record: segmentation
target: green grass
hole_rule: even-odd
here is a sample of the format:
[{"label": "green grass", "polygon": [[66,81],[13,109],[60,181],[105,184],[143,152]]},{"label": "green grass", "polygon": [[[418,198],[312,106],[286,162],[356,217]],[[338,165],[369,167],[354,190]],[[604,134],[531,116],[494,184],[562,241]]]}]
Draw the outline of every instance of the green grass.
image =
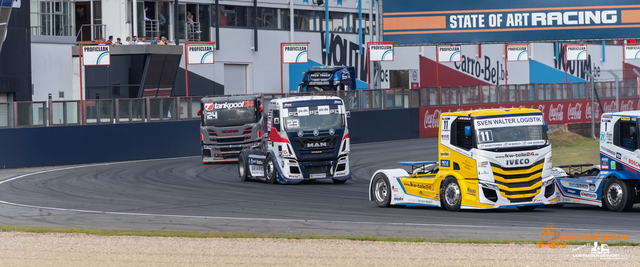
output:
[{"label": "green grass", "polygon": [[595,165],[599,165],[599,140],[584,137],[574,133],[565,130],[553,133],[549,135],[549,139],[552,145],[553,166],[573,164],[591,163]]},{"label": "green grass", "polygon": [[[263,238],[286,239],[334,240],[372,241],[387,242],[415,242],[420,243],[424,242],[441,243],[457,243],[480,244],[536,244],[535,240],[506,240],[456,239],[428,238],[400,237],[385,237],[363,236],[324,236],[302,235],[266,234],[230,233],[200,232],[175,231],[153,230],[112,230],[77,228],[64,228],[42,227],[0,225],[0,232],[17,232],[40,233],[65,233],[86,234],[104,236],[130,236],[153,237],[174,237],[197,238]],[[606,243],[610,246],[640,246],[640,242],[610,242]],[[593,242],[582,242],[568,241],[566,245],[582,245]]]}]

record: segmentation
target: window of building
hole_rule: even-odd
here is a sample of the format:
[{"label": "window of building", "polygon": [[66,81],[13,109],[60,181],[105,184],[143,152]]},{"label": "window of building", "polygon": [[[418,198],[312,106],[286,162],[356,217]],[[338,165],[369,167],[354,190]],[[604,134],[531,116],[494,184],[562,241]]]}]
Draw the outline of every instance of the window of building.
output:
[{"label": "window of building", "polygon": [[258,24],[258,28],[271,29],[276,29],[278,28],[277,19],[277,9],[271,8],[258,8],[258,15],[257,20]]},{"label": "window of building", "polygon": [[350,24],[348,19],[349,15],[348,13],[336,12],[330,12],[330,23],[329,27],[331,31],[336,32],[350,32]]},{"label": "window of building", "polygon": [[249,20],[251,12],[250,8],[246,7],[238,6],[220,5],[220,9],[218,12],[218,22],[220,26],[231,27],[249,27]]},{"label": "window of building", "polygon": [[295,10],[294,13],[294,22],[295,30],[313,30],[313,23],[314,25],[313,18],[313,11],[303,10]]},{"label": "window of building", "polygon": [[73,31],[73,25],[71,21],[71,5],[69,0],[44,1],[42,0],[32,0],[30,3],[31,23],[31,35],[38,35],[63,36],[74,36]]}]

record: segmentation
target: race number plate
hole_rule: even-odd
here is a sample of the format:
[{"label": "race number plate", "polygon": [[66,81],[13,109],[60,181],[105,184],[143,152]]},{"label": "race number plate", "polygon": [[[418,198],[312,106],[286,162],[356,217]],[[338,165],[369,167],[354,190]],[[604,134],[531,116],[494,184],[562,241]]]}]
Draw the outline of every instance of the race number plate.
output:
[{"label": "race number plate", "polygon": [[326,178],[326,174],[324,173],[321,173],[317,174],[310,174],[310,178]]},{"label": "race number plate", "polygon": [[264,176],[264,167],[259,165],[250,165],[250,169],[252,177],[253,176]]}]

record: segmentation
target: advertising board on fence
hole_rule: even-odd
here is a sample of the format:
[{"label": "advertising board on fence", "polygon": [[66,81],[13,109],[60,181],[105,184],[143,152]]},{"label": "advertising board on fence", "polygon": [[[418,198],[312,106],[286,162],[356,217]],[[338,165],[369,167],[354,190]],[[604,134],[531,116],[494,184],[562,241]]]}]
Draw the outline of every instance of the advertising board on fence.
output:
[{"label": "advertising board on fence", "polygon": [[567,61],[576,60],[586,60],[587,58],[587,45],[566,45],[566,59]]},{"label": "advertising board on fence", "polygon": [[525,45],[507,45],[507,60],[510,61],[526,61],[529,59],[528,52],[528,45],[524,44]]},{"label": "advertising board on fence", "polygon": [[394,59],[394,44],[392,43],[370,43],[369,45],[370,61],[393,61]]},{"label": "advertising board on fence", "polygon": [[633,38],[640,36],[640,3],[635,0],[598,0],[564,1],[542,0],[533,1],[525,0],[505,0],[485,1],[463,0],[459,1],[383,0],[384,16],[384,41],[393,41],[397,44],[411,44],[415,45],[457,43],[502,42],[515,42],[565,40],[612,39]]},{"label": "advertising board on fence", "polygon": [[283,63],[308,63],[308,44],[282,44],[282,51]]},{"label": "advertising board on fence", "polygon": [[106,66],[110,65],[110,45],[88,45],[86,46],[82,46],[83,66]]},{"label": "advertising board on fence", "polygon": [[624,59],[639,59],[640,57],[640,45],[625,45],[624,50]]},{"label": "advertising board on fence", "polygon": [[461,60],[461,46],[457,45],[459,46],[438,46],[437,49],[438,62],[460,62]]},{"label": "advertising board on fence", "polygon": [[[541,110],[543,113],[544,121],[551,125],[555,125],[569,123],[582,123],[591,121],[591,107],[590,100],[574,100],[570,101],[527,102],[519,103],[486,104],[462,106],[445,106],[421,107],[419,120],[420,138],[434,137],[438,137],[439,121],[441,113],[469,110],[497,108],[532,108]],[[636,98],[620,98],[620,111],[626,111],[640,109],[638,99]],[[602,100],[604,112],[616,112],[616,105],[614,99]],[[600,112],[599,105],[596,101],[595,118],[597,123],[600,119]]]},{"label": "advertising board on fence", "polygon": [[188,64],[192,65],[195,64],[214,64],[214,45],[210,44],[205,45],[193,44],[187,44],[187,54]]}]

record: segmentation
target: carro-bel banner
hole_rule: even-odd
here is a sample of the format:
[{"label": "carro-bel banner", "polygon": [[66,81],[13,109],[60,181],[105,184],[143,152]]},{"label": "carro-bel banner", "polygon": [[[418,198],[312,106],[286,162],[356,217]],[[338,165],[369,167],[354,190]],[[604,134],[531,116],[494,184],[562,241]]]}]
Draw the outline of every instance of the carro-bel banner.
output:
[{"label": "carro-bel banner", "polygon": [[640,3],[636,0],[591,0],[569,1],[545,0],[501,0],[485,1],[469,0],[447,1],[403,0],[383,0],[384,11],[383,18],[384,41],[393,41],[398,45],[414,45],[437,44],[495,42],[522,42],[537,41],[614,39],[637,38],[640,34]]},{"label": "carro-bel banner", "polygon": [[192,65],[195,64],[214,64],[214,45],[210,44],[203,45],[195,44],[187,44],[187,54],[188,64]]},{"label": "carro-bel banner", "polygon": [[308,63],[308,44],[282,44],[282,51],[283,63]]},{"label": "carro-bel banner", "polygon": [[82,46],[83,66],[106,66],[110,65],[110,45],[88,45],[86,46]]},{"label": "carro-bel banner", "polygon": [[[591,109],[590,100],[573,100],[571,101],[554,101],[513,103],[491,104],[456,106],[445,106],[423,107],[420,108],[419,126],[421,138],[432,137],[437,137],[438,133],[440,116],[442,113],[469,110],[497,108],[534,108],[542,111],[544,120],[550,125],[555,125],[569,123],[582,123],[591,121]],[[620,98],[620,111],[627,111],[640,109],[639,103],[637,98]],[[615,112],[616,108],[615,99],[602,99],[604,112]],[[595,106],[595,119],[598,123],[600,119],[600,112],[599,105],[596,101]]]}]

